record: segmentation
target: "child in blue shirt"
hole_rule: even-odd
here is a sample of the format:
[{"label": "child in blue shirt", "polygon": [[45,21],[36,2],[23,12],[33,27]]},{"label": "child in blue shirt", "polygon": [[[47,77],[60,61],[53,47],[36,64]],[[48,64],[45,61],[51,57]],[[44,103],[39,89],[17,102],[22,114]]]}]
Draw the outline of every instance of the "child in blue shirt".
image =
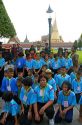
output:
[{"label": "child in blue shirt", "polygon": [[34,74],[34,81],[32,85],[32,88],[35,89],[35,87],[39,85],[39,75],[38,74]]},{"label": "child in blue shirt", "polygon": [[1,91],[4,92],[10,91],[14,94],[17,94],[18,89],[16,83],[16,79],[13,77],[14,73],[13,69],[12,68],[8,68],[8,77],[5,78],[5,80],[3,80],[1,88]]},{"label": "child in blue shirt", "polygon": [[5,115],[6,113],[5,121],[6,119],[6,123],[4,124],[9,125],[13,125],[18,124],[17,116],[19,113],[19,108],[18,104],[14,101],[13,96],[14,95],[10,92],[4,92],[3,97],[1,98],[3,98],[5,102],[4,108],[3,111]]},{"label": "child in blue shirt", "polygon": [[56,82],[58,90],[61,90],[62,84],[64,81],[69,81],[71,84],[71,79],[69,75],[66,73],[67,71],[65,67],[62,67],[61,70],[61,74],[57,75],[55,81],[56,79]]},{"label": "child in blue shirt", "polygon": [[59,109],[57,113],[56,114],[55,119],[55,123],[59,123],[63,120],[64,120],[69,123],[71,123],[73,119],[73,108],[76,104],[76,98],[74,92],[71,91],[71,85],[68,81],[64,81],[62,85],[62,91],[59,92],[58,99],[57,103],[59,104]]},{"label": "child in blue shirt", "polygon": [[49,69],[47,69],[46,72],[46,74],[48,78],[48,84],[52,86],[54,90],[55,102],[57,98],[56,93],[57,89],[55,80],[54,79],[53,77],[52,79],[52,74],[53,74],[51,70]]},{"label": "child in blue shirt", "polygon": [[51,63],[51,67],[55,75],[57,72],[57,71],[60,67],[61,66],[60,61],[58,58],[58,54],[55,54],[54,57],[54,59]]},{"label": "child in blue shirt", "polygon": [[33,69],[33,65],[34,61],[31,57],[31,54],[29,53],[27,54],[26,55],[26,60],[25,67],[28,72],[28,69]]},{"label": "child in blue shirt", "polygon": [[32,86],[32,81],[31,77],[27,76],[27,77],[23,79],[22,84],[23,82],[23,88],[22,86],[20,94],[21,106],[21,114],[20,125],[24,125],[22,124],[27,125],[31,125],[32,121],[32,106],[35,102],[36,104],[36,97],[34,91],[31,86]]},{"label": "child in blue shirt", "polygon": [[77,103],[78,103],[81,96],[82,90],[82,85],[81,72],[79,70],[76,74],[76,80],[75,78],[72,82],[72,88],[76,96],[76,99]]},{"label": "child in blue shirt", "polygon": [[69,54],[66,50],[65,55],[65,66],[68,71],[69,71],[70,68],[73,67],[73,63],[72,58],[69,57],[68,58]]},{"label": "child in blue shirt", "polygon": [[41,60],[40,62],[40,58],[38,54],[36,54],[36,57],[33,63],[34,73],[39,73],[41,69],[42,65]]},{"label": "child in blue shirt", "polygon": [[32,81],[34,81],[34,78],[33,71],[34,70],[30,69],[28,71],[28,76],[31,77]]},{"label": "child in blue shirt", "polygon": [[16,60],[15,67],[16,67],[15,71],[16,69],[16,75],[18,71],[23,71],[24,73],[24,69],[26,61],[23,56],[23,53],[21,52],[18,53],[18,58]]},{"label": "child in blue shirt", "polygon": [[40,71],[39,75],[44,75],[46,73],[47,65],[45,65],[47,64],[43,65]]},{"label": "child in blue shirt", "polygon": [[35,88],[34,90],[36,94],[36,98],[37,98],[36,104],[34,104],[34,109],[35,117],[35,121],[39,121],[39,123],[42,119],[45,112],[49,120],[49,125],[52,121],[52,125],[54,125],[53,117],[54,115],[54,109],[53,105],[54,99],[54,90],[51,85],[47,84],[47,77],[45,76],[40,76],[39,81],[40,79],[40,85]]}]

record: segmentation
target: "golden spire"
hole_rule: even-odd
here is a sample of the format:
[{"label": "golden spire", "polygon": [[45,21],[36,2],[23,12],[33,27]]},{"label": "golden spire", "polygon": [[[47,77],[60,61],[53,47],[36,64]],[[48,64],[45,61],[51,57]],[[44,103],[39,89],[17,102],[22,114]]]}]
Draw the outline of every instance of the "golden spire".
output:
[{"label": "golden spire", "polygon": [[51,42],[59,42],[60,40],[60,38],[57,25],[56,19],[56,17],[52,27],[51,40]]}]

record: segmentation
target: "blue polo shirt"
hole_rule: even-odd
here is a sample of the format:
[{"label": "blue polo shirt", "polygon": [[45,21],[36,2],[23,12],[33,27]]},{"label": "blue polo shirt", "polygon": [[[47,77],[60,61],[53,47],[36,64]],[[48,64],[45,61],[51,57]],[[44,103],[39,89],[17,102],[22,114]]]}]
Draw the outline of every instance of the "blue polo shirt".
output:
[{"label": "blue polo shirt", "polygon": [[47,84],[45,88],[41,88],[40,85],[35,88],[34,90],[36,94],[37,100],[37,102],[42,103],[46,103],[51,100],[54,101],[54,90],[51,85]]},{"label": "blue polo shirt", "polygon": [[55,80],[53,78],[48,80],[48,84],[52,86],[54,90],[55,93],[57,89]]},{"label": "blue polo shirt", "polygon": [[45,62],[46,66],[47,64],[47,68],[50,68],[50,63],[51,63],[49,59],[46,61]]},{"label": "blue polo shirt", "polygon": [[76,100],[75,93],[71,91],[69,95],[67,96],[66,97],[63,93],[63,91],[60,91],[58,96],[58,100],[57,103],[63,106],[64,106],[64,101],[68,101],[68,106],[75,106],[76,104]]},{"label": "blue polo shirt", "polygon": [[5,103],[3,111],[9,113],[13,116],[15,116],[20,113],[20,107],[13,99],[9,102],[7,102]]},{"label": "blue polo shirt", "polygon": [[40,69],[42,66],[42,64],[40,60],[34,60],[33,67],[35,69]]},{"label": "blue polo shirt", "polygon": [[82,92],[82,80],[81,78],[79,83],[75,78],[72,82],[72,88],[75,94],[80,93]]},{"label": "blue polo shirt", "polygon": [[34,89],[40,84],[38,83],[33,83],[32,86],[33,90]]},{"label": "blue polo shirt", "polygon": [[32,59],[30,60],[26,60],[25,67],[29,69],[32,69],[33,67],[34,60]]},{"label": "blue polo shirt", "polygon": [[56,79],[55,77],[56,83],[61,89],[61,87],[63,82],[66,81],[67,81],[71,83],[71,79],[69,75],[67,74],[64,76],[63,76],[60,74],[59,73],[56,77],[55,75]]},{"label": "blue polo shirt", "polygon": [[15,94],[17,94],[18,90],[17,84],[16,83],[16,79],[12,77],[11,79],[5,78],[3,79],[1,89],[2,92],[10,91],[14,93]]},{"label": "blue polo shirt", "polygon": [[0,67],[3,67],[5,64],[5,59],[4,58],[0,58]]},{"label": "blue polo shirt", "polygon": [[24,68],[25,64],[25,59],[23,57],[19,57],[18,59],[17,57],[16,63],[16,67],[19,68]]},{"label": "blue polo shirt", "polygon": [[66,69],[68,69],[73,66],[73,63],[72,58],[65,58],[65,65]]},{"label": "blue polo shirt", "polygon": [[40,61],[42,66],[46,64],[45,63],[44,58],[40,58]]},{"label": "blue polo shirt", "polygon": [[10,102],[5,102],[5,104],[3,108],[3,112],[5,112],[9,113],[10,111]]},{"label": "blue polo shirt", "polygon": [[65,58],[64,57],[60,58],[61,57],[58,58],[60,62],[60,67],[66,66],[65,65]]},{"label": "blue polo shirt", "polygon": [[50,69],[52,66],[53,61],[54,63],[54,58],[49,58],[50,64]]},{"label": "blue polo shirt", "polygon": [[70,76],[71,78],[71,83],[75,78],[76,80],[76,73],[75,72],[71,72]]},{"label": "blue polo shirt", "polygon": [[60,60],[59,59],[57,60],[54,59],[54,60],[51,65],[53,69],[57,69],[61,67]]},{"label": "blue polo shirt", "polygon": [[27,92],[24,87],[22,87],[20,93],[20,99],[23,104],[28,105],[34,104],[36,101],[36,95],[33,89],[32,88]]},{"label": "blue polo shirt", "polygon": [[16,101],[12,99],[10,102],[10,111],[9,111],[12,116],[15,116],[20,113],[20,107],[16,102]]}]

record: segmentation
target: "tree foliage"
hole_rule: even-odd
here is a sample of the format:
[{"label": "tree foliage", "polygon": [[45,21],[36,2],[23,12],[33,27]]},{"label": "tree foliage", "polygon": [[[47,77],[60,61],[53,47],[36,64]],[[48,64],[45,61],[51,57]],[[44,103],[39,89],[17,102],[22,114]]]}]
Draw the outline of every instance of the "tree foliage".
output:
[{"label": "tree foliage", "polygon": [[8,15],[4,5],[2,1],[3,0],[0,0],[0,37],[6,37],[7,38],[15,36],[16,34],[14,27]]},{"label": "tree foliage", "polygon": [[82,49],[82,33],[77,41],[76,39],[73,45],[75,49],[80,48],[78,49]]},{"label": "tree foliage", "polygon": [[78,43],[76,39],[73,45],[73,46],[76,50],[78,47]]}]

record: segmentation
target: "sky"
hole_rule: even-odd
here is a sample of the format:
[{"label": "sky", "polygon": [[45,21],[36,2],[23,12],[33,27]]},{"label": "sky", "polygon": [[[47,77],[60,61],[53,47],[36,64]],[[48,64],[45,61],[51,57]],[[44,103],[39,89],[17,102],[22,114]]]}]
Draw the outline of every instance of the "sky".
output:
[{"label": "sky", "polygon": [[27,34],[27,38],[31,41],[41,40],[41,36],[44,35],[48,34],[48,15],[46,12],[48,8],[49,5],[49,3],[54,12],[52,14],[52,25],[56,16],[57,24],[57,25],[59,33],[62,37],[65,42],[71,41],[72,42],[80,37],[80,35],[82,32],[82,0],[3,0],[3,2],[7,11],[8,14],[12,22],[13,23],[16,30],[17,35],[21,42],[23,42]]}]

